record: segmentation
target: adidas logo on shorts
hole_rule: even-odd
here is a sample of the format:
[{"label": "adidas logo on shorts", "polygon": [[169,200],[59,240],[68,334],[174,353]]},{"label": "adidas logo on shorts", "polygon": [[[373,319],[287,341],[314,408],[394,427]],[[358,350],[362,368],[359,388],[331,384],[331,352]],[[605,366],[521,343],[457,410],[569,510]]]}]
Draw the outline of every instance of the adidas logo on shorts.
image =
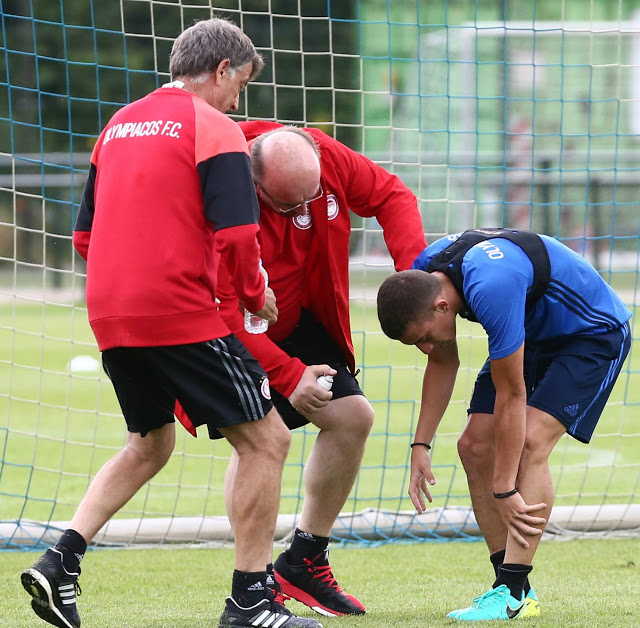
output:
[{"label": "adidas logo on shorts", "polygon": [[579,408],[579,404],[575,403],[577,404],[572,404],[565,407],[564,409],[571,417],[575,417],[577,413]]}]

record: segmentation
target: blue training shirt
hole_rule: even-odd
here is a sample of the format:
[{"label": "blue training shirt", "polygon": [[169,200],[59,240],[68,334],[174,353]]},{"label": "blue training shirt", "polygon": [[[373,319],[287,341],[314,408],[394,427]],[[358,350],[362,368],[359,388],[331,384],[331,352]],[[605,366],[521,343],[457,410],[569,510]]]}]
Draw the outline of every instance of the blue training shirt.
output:
[{"label": "blue training shirt", "polygon": [[[501,238],[489,239],[470,248],[463,258],[462,267],[464,298],[488,335],[490,359],[504,358],[517,350],[525,340],[534,344],[565,336],[580,334],[600,334],[620,327],[631,318],[631,312],[613,290],[584,258],[555,239],[541,234],[549,254],[551,269],[551,279],[545,295],[532,306],[526,306],[526,297],[533,284],[533,264],[524,251],[511,241]],[[436,240],[418,256],[412,265],[413,269],[425,270],[433,257],[457,239],[461,232]]]}]

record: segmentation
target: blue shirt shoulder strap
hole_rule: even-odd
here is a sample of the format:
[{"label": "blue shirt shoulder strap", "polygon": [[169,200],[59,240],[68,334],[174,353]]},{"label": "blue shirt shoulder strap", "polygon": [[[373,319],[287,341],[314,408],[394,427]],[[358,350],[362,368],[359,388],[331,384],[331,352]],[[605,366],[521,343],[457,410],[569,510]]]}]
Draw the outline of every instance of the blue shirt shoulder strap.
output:
[{"label": "blue shirt shoulder strap", "polygon": [[542,239],[536,233],[525,231],[519,231],[501,228],[469,229],[447,247],[433,257],[427,267],[426,272],[440,271],[447,275],[465,303],[465,308],[459,315],[473,321],[478,321],[464,298],[462,265],[463,259],[468,250],[477,244],[490,239],[499,238],[506,239],[516,244],[525,252],[532,262],[534,270],[534,279],[532,287],[527,297],[527,306],[537,302],[546,292],[551,276],[550,262],[548,252]]}]

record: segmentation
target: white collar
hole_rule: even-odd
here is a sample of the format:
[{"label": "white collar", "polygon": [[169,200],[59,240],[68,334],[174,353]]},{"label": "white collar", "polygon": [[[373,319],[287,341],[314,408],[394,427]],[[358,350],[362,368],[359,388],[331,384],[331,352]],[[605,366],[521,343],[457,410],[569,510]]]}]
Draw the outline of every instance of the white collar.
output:
[{"label": "white collar", "polygon": [[179,80],[176,80],[162,85],[162,88],[177,88],[181,89],[185,86],[184,82],[183,82]]}]

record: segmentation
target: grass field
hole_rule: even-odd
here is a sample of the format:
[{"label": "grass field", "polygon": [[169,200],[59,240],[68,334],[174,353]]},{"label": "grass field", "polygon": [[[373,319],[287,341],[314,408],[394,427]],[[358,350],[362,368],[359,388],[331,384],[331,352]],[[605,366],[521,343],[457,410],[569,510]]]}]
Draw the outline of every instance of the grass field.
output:
[{"label": "grass field", "polygon": [[[44,521],[69,519],[98,468],[120,448],[124,435],[124,426],[110,382],[103,373],[69,373],[68,362],[77,355],[99,356],[83,308],[69,303],[29,302],[19,299],[0,305],[0,410],[6,421],[0,425],[0,520],[30,519]],[[353,285],[363,286],[364,299],[353,302],[352,322],[357,363],[363,367],[359,379],[376,412],[376,420],[356,485],[343,511],[356,512],[369,507],[397,510],[413,510],[406,494],[409,443],[414,429],[425,357],[413,348],[390,342],[379,330],[370,290],[380,283],[381,271],[373,271]],[[640,439],[634,415],[640,399],[640,357],[637,353],[630,358],[591,444],[584,446],[566,436],[553,453],[552,463],[559,505],[627,503],[637,494],[638,454]],[[123,509],[122,517],[181,515],[224,515],[221,487],[230,448],[223,442],[210,443],[204,434],[195,440],[178,427],[177,451],[165,469]],[[434,507],[469,506],[468,492],[456,451],[456,440],[464,424],[466,406],[476,373],[486,357],[486,340],[480,327],[462,321],[459,331],[462,366],[452,401],[434,445],[433,458],[438,482],[434,492]],[[281,513],[293,513],[300,509],[301,469],[314,441],[314,428],[295,431],[284,477]]]},{"label": "grass field", "polygon": [[[395,544],[366,548],[339,548],[332,550],[331,559],[336,575],[345,589],[358,596],[367,608],[367,615],[359,617],[321,618],[297,602],[291,601],[286,605],[294,612],[319,619],[326,628],[430,628],[449,627],[462,624],[446,618],[448,611],[469,605],[472,598],[488,589],[492,582],[491,569],[484,543],[451,543]],[[229,594],[234,552],[224,549],[90,551],[84,559],[79,608],[84,628],[208,628],[216,626],[225,596]],[[640,627],[640,546],[636,540],[603,540],[543,541],[537,555],[531,580],[541,601],[542,614],[539,618],[523,620],[519,625],[541,628],[635,628]],[[47,625],[36,618],[31,611],[29,597],[19,583],[19,573],[36,559],[37,553],[0,553],[0,625],[9,628],[33,628]],[[499,622],[466,624],[492,626]]]},{"label": "grass field", "polygon": [[[123,423],[111,385],[102,373],[69,373],[68,362],[76,355],[99,357],[83,308],[66,303],[26,302],[20,299],[0,305],[0,410],[6,421],[0,425],[0,521],[24,518],[44,521],[69,519],[95,472],[123,444]],[[233,556],[231,549],[161,548],[89,552],[83,564],[81,611],[84,626],[154,628],[215,626],[230,584]],[[445,617],[448,611],[465,606],[493,582],[483,542],[397,544],[369,547],[339,546],[332,550],[332,563],[343,586],[360,597],[369,610],[362,618],[321,619],[326,627],[435,627],[456,625]],[[354,341],[359,365],[366,365],[358,379],[376,411],[376,421],[358,479],[344,512],[359,511],[368,507],[411,511],[412,507],[406,495],[408,448],[416,416],[424,358],[417,350],[387,341],[379,331],[370,295],[353,306]],[[534,627],[640,627],[640,547],[636,539],[545,541],[537,554],[533,582],[542,601],[543,615],[527,622]],[[559,504],[637,503],[640,436],[635,418],[640,400],[640,355],[632,353],[591,445],[585,446],[565,437],[551,457]],[[222,483],[229,451],[225,443],[212,444],[204,437],[193,439],[180,429],[176,452],[167,466],[124,510],[121,516],[223,515]],[[485,358],[486,340],[478,327],[462,323],[459,330],[462,365],[452,403],[439,432],[433,454],[437,481],[433,507],[469,505],[466,484],[454,446],[464,422],[466,405],[476,373]],[[19,584],[19,573],[39,555],[32,552],[0,552],[0,627],[25,628],[41,625],[30,610],[29,599]],[[300,472],[314,439],[313,429],[296,431],[284,476],[281,512],[296,512],[300,506]],[[291,610],[311,616],[307,608],[290,601]],[[367,291],[380,282],[377,276],[363,283]]]}]

